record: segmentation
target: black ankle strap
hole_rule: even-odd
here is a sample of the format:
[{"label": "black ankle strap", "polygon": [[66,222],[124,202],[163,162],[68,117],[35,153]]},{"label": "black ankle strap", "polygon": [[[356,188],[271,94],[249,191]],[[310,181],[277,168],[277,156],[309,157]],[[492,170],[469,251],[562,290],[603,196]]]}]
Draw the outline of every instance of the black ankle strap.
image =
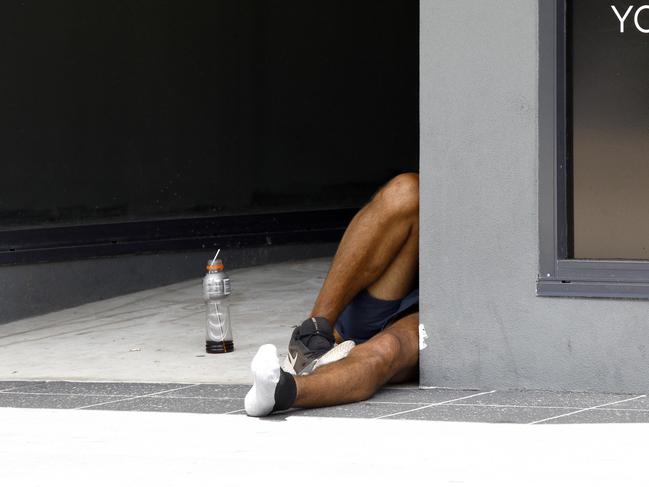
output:
[{"label": "black ankle strap", "polygon": [[322,336],[331,342],[334,341],[334,337],[332,328],[327,319],[320,317],[313,317],[304,321],[299,328],[300,337],[304,338],[315,335]]}]

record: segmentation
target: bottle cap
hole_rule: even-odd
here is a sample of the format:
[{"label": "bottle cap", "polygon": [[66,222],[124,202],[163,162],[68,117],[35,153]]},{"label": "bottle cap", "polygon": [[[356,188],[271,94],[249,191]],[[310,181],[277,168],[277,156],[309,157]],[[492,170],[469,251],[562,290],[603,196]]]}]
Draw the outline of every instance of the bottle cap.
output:
[{"label": "bottle cap", "polygon": [[215,270],[222,270],[225,268],[221,259],[217,259],[213,261],[209,260],[206,267],[208,271]]}]

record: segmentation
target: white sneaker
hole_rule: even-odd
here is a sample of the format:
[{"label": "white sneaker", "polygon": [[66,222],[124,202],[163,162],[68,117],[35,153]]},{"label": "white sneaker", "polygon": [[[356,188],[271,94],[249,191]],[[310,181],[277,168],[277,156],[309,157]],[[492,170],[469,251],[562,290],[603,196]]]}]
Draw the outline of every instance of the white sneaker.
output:
[{"label": "white sneaker", "polygon": [[291,358],[290,351],[288,356],[286,357],[282,366],[283,370],[293,375],[308,375],[320,367],[341,360],[347,356],[355,346],[355,342],[351,340],[348,340],[337,345],[320,357],[309,364],[298,374],[296,372],[294,366],[294,362]]}]

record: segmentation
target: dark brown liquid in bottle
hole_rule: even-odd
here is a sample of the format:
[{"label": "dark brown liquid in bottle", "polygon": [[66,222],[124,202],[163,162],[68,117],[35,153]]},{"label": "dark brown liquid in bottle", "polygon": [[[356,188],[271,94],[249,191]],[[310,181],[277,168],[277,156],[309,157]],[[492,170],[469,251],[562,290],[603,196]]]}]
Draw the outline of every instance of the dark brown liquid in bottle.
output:
[{"label": "dark brown liquid in bottle", "polygon": [[206,340],[206,352],[212,354],[227,353],[235,351],[234,350],[233,340],[220,341],[216,341]]}]

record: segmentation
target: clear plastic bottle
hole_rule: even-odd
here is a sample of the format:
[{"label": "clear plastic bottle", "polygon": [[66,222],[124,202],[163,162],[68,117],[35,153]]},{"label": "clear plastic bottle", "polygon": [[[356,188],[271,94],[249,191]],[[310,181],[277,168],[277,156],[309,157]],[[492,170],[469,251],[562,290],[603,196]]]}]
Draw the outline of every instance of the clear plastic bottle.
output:
[{"label": "clear plastic bottle", "polygon": [[206,352],[211,354],[228,353],[234,350],[229,304],[227,300],[231,293],[230,279],[224,270],[222,259],[215,259],[207,262],[207,273],[203,281],[203,296],[206,303]]}]

